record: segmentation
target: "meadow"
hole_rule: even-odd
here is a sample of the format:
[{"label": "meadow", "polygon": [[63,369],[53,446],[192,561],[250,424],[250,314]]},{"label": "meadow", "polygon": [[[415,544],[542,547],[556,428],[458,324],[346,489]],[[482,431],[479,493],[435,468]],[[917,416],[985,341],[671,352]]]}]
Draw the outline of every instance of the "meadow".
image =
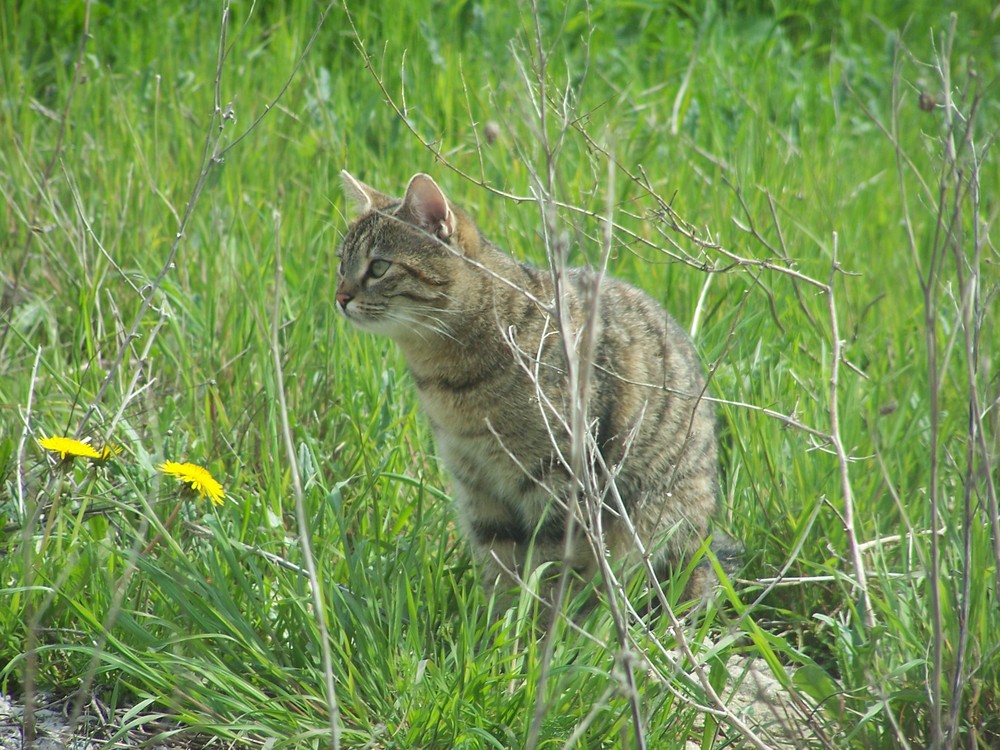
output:
[{"label": "meadow", "polygon": [[[1000,188],[998,161],[1000,21],[987,3],[793,2],[576,2],[547,8],[528,2],[118,2],[15,0],[0,9],[0,284],[0,690],[26,704],[28,740],[36,698],[64,697],[76,734],[128,745],[140,730],[151,742],[254,748],[1000,748],[1000,355],[1000,256],[993,240]],[[600,264],[658,298],[694,336],[720,416],[723,489],[718,525],[744,545],[744,566],[699,613],[670,585],[658,612],[647,613],[641,579],[602,590],[602,605],[582,623],[559,617],[547,628],[530,590],[508,611],[484,594],[448,502],[449,487],[403,362],[391,343],[353,330],[334,310],[338,242],[351,216],[338,180],[342,168],[395,195],[415,172],[429,172],[513,256],[545,265],[548,236],[561,237],[572,264]],[[762,674],[782,688],[772,712],[735,709],[735,693]],[[162,470],[165,461],[201,466],[222,486],[222,501]],[[72,457],[43,439],[76,438],[97,455]]]}]

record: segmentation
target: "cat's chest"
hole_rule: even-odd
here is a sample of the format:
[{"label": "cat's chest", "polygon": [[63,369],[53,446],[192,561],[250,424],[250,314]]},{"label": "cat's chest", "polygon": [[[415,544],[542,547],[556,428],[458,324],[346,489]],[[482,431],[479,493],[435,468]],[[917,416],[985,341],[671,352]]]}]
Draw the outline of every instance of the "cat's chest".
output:
[{"label": "cat's chest", "polygon": [[514,504],[520,508],[519,515],[536,521],[537,512],[528,511],[530,507],[544,508],[553,494],[560,494],[561,490],[553,486],[553,476],[550,472],[552,457],[546,446],[501,437],[495,434],[458,436],[437,431],[438,454],[453,480],[456,499],[466,508],[485,504],[481,510]]},{"label": "cat's chest", "polygon": [[451,395],[421,392],[421,403],[434,431],[438,452],[448,470],[458,478],[466,477],[478,483],[502,485],[506,490],[523,485],[527,473],[537,474],[539,465],[548,463],[553,452],[550,437],[539,414],[537,401],[526,393],[523,398],[516,394],[493,394],[478,398],[457,399]]}]

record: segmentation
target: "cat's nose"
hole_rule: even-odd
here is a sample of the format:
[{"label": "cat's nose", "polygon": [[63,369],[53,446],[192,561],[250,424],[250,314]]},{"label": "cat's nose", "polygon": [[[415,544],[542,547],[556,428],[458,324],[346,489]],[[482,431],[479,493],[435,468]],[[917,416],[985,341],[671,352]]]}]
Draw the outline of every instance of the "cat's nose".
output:
[{"label": "cat's nose", "polygon": [[347,304],[353,299],[353,295],[346,292],[337,292],[335,297],[336,299],[336,303],[340,305],[342,309],[346,309]]}]

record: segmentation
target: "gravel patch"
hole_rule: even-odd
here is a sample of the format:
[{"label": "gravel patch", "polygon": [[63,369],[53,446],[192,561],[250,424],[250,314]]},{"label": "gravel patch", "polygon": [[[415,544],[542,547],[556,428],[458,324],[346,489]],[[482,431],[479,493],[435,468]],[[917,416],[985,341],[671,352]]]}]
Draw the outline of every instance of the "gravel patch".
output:
[{"label": "gravel patch", "polygon": [[[163,715],[154,711],[144,712],[135,708],[113,711],[93,696],[76,722],[71,721],[72,697],[60,697],[44,694],[38,696],[35,711],[35,741],[28,746],[23,739],[24,704],[0,693],[0,750],[101,750],[117,748],[144,748],[148,750],[191,750],[209,747],[236,747],[229,743],[198,735],[165,719]],[[771,674],[754,660],[739,657],[729,663],[730,683],[740,685],[733,694],[725,693],[729,708],[746,723],[774,750],[813,747],[818,739],[810,727],[811,706],[791,697]],[[689,741],[684,750],[698,750],[700,743]],[[724,734],[732,734],[731,730],[723,729]]]},{"label": "gravel patch", "polygon": [[29,744],[24,741],[24,705],[8,696],[0,695],[0,750],[93,750],[119,748],[145,748],[149,750],[187,750],[204,747],[204,738],[194,739],[189,732],[180,740],[178,726],[167,723],[160,714],[150,713],[145,715],[130,711],[111,711],[94,696],[75,722],[71,721],[72,697],[56,697],[41,693],[37,698],[34,712],[35,726],[35,740]]}]

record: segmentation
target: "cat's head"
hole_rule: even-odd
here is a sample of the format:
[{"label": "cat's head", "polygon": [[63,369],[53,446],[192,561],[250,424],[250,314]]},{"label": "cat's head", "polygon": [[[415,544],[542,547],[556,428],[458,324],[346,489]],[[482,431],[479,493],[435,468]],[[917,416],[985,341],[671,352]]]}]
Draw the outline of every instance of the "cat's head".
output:
[{"label": "cat's head", "polygon": [[338,311],[360,328],[399,340],[450,335],[459,311],[460,287],[470,272],[467,257],[474,257],[478,244],[478,232],[468,217],[450,203],[438,185],[427,174],[416,174],[410,181],[403,198],[397,199],[379,192],[343,171],[342,177],[345,193],[360,213],[347,230],[342,243],[337,277],[336,304]]}]

